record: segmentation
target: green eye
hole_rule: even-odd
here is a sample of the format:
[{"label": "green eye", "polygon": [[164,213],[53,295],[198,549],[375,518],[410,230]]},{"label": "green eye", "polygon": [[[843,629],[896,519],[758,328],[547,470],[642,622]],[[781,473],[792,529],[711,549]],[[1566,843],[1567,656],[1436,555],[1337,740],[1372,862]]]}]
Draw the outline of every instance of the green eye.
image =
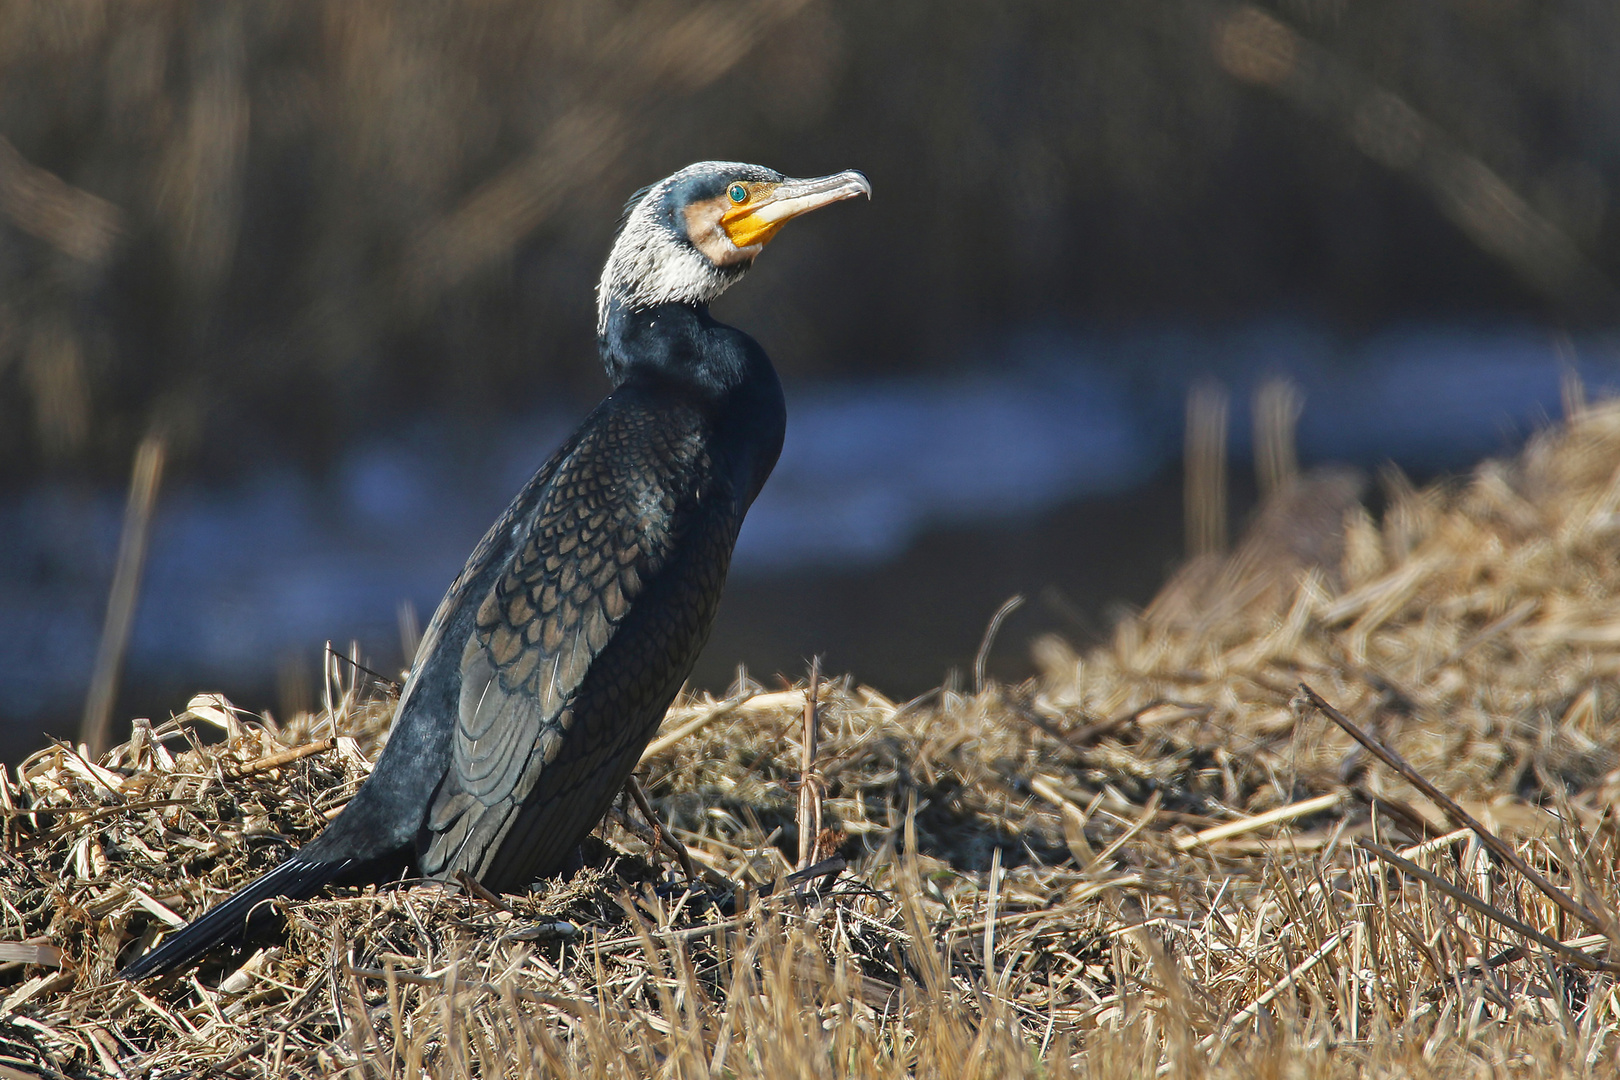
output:
[{"label": "green eye", "polygon": [[746,188],[741,183],[731,185],[728,192],[729,197],[733,203],[740,204],[746,201],[748,193]]}]

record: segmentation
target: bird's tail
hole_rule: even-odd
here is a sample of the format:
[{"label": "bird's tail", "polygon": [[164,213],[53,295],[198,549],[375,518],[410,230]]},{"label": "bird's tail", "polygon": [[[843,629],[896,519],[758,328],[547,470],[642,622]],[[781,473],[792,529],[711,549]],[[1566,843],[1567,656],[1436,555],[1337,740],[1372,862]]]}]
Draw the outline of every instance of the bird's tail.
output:
[{"label": "bird's tail", "polygon": [[325,862],[300,858],[300,852],[168,937],[160,947],[138,958],[119,973],[121,978],[132,981],[170,972],[187,964],[220,945],[241,940],[252,927],[270,915],[263,902],[279,897],[305,899],[346,870],[350,861]]}]

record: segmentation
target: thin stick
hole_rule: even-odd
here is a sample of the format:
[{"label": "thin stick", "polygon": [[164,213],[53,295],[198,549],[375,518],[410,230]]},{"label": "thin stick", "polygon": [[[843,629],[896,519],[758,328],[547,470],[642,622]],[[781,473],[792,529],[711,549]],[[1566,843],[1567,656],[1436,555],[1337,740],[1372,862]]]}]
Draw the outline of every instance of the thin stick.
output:
[{"label": "thin stick", "polygon": [[107,610],[81,725],[80,741],[88,747],[90,758],[98,758],[106,749],[119,678],[132,626],[147,550],[151,518],[160,483],[165,452],[165,439],[160,433],[147,434],[136,452]]},{"label": "thin stick", "polygon": [[[686,850],[668,829],[650,827],[616,806],[608,812],[607,818],[644,842],[653,850],[660,848],[679,858],[677,852]],[[692,865],[699,879],[712,888],[723,892],[736,893],[742,886],[719,870],[706,865],[700,866],[693,861]]]},{"label": "thin stick", "polygon": [[1077,730],[1065,732],[1053,721],[1034,710],[1028,702],[1001,687],[1001,701],[1013,717],[1037,729],[1082,757],[1091,746],[1105,736],[1113,733],[1133,722],[1139,717],[1141,709],[1106,720],[1096,720],[1086,717],[1088,722]]},{"label": "thin stick", "polygon": [[1141,720],[1147,712],[1165,705],[1171,705],[1186,709],[1188,718],[1207,715],[1211,710],[1208,705],[1193,705],[1157,698],[1141,707],[1106,720],[1095,720],[1084,716],[1087,722],[1076,730],[1065,732],[1050,719],[1035,711],[1026,700],[1022,700],[1002,686],[1000,699],[1012,716],[1046,734],[1061,744],[1083,756],[1088,749],[1103,737]]},{"label": "thin stick", "polygon": [[1526,864],[1513,848],[1470,815],[1453,799],[1441,791],[1394,751],[1378,741],[1331,705],[1303,681],[1299,687],[1311,703],[1442,809],[1455,824],[1471,829],[1488,849],[1526,878],[1567,914],[1606,934],[1610,933],[1610,926]]},{"label": "thin stick", "polygon": [[326,647],[330,657],[329,662],[335,671],[338,662],[347,664],[353,669],[370,677],[378,688],[390,697],[397,698],[403,688],[401,683],[382,674],[358,661],[357,657],[345,655],[334,650],[329,640]]},{"label": "thin stick", "polygon": [[821,780],[816,768],[819,721],[818,699],[820,683],[820,657],[812,658],[803,716],[803,737],[801,751],[801,773],[797,817],[799,840],[799,857],[796,869],[802,870],[810,866],[816,859],[822,819]]},{"label": "thin stick", "polygon": [[695,882],[699,880],[699,875],[684,844],[663,828],[661,820],[652,806],[636,777],[632,775],[627,779],[626,788],[654,834],[656,847],[660,844],[677,859],[688,881]]},{"label": "thin stick", "polygon": [[1383,846],[1365,838],[1357,840],[1359,846],[1398,868],[1404,873],[1416,878],[1490,919],[1535,941],[1567,961],[1588,970],[1612,973],[1620,972],[1620,965],[1594,958],[1551,937],[1538,931],[1517,919]]},{"label": "thin stick", "polygon": [[502,898],[474,878],[466,870],[458,870],[455,875],[457,880],[469,894],[483,900],[506,914],[517,914]]},{"label": "thin stick", "polygon": [[1463,828],[1397,851],[1404,857],[1410,858],[1442,850],[1461,839],[1473,835],[1470,829]]},{"label": "thin stick", "polygon": [[1062,745],[1083,754],[1089,742],[1096,740],[1087,736],[1106,734],[1129,722],[1129,716],[1119,718],[1115,721],[1107,721],[1089,724],[1078,733],[1070,734],[1064,732],[1052,721],[1038,713],[1016,698],[1003,687],[1001,697],[1012,716],[1044,733]]},{"label": "thin stick", "polygon": [[1376,795],[1360,785],[1353,785],[1351,792],[1368,804],[1370,808],[1383,812],[1394,819],[1405,829],[1420,840],[1426,840],[1438,835],[1438,829],[1414,809],[1401,800],[1388,795]]},{"label": "thin stick", "polygon": [[96,820],[147,809],[193,803],[193,798],[164,798],[110,806],[50,806],[26,808],[16,808],[0,814],[0,816],[30,817],[36,815],[85,814],[85,818],[70,824],[75,829]]}]

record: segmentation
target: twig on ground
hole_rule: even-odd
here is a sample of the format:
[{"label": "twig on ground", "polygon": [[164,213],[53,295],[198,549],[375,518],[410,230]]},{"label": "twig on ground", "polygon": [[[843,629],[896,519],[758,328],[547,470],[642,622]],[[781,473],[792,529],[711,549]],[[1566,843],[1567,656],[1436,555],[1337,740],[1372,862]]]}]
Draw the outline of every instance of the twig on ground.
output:
[{"label": "twig on ground", "polygon": [[1440,790],[1399,755],[1366,732],[1324,699],[1310,685],[1300,682],[1300,688],[1312,705],[1333,721],[1441,808],[1457,825],[1470,828],[1490,851],[1525,877],[1567,914],[1604,933],[1611,933],[1611,924],[1600,918],[1529,866],[1512,847],[1474,818],[1453,799]]},{"label": "twig on ground", "polygon": [[338,745],[337,737],[330,737],[326,739],[263,757],[236,767],[226,766],[224,771],[234,779],[243,779],[276,769],[306,758],[336,749]]},{"label": "twig on ground", "polygon": [[1363,837],[1357,841],[1358,846],[1395,866],[1403,872],[1424,882],[1477,912],[1533,940],[1559,955],[1565,961],[1590,970],[1620,974],[1620,965],[1598,959],[1538,931],[1517,919],[1389,849]]},{"label": "twig on ground", "polygon": [[473,895],[489,903],[499,910],[509,914],[516,914],[509,904],[498,895],[483,885],[464,870],[458,870],[455,875],[457,880],[469,894]]},{"label": "twig on ground", "polygon": [[654,848],[661,846],[677,859],[688,881],[693,882],[700,880],[700,876],[684,844],[665,829],[636,777],[632,775],[627,779],[626,788],[654,835]]}]

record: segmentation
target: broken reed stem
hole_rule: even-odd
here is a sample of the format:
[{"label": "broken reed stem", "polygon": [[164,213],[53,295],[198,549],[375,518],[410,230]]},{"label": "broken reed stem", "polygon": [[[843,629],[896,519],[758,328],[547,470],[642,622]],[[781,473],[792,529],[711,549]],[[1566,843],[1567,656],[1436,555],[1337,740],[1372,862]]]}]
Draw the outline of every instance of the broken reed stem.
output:
[{"label": "broken reed stem", "polygon": [[983,943],[984,984],[994,998],[996,981],[995,964],[995,930],[999,897],[1002,857],[1002,848],[998,846],[993,849],[987,892],[986,915]]},{"label": "broken reed stem", "polygon": [[974,660],[974,678],[975,694],[982,694],[987,681],[987,666],[989,657],[1004,620],[1024,603],[1024,597],[1020,594],[1015,594],[1009,598],[997,609],[989,623]]},{"label": "broken reed stem", "polygon": [[1404,873],[1420,880],[1480,914],[1535,941],[1555,953],[1566,961],[1589,970],[1611,973],[1620,972],[1620,965],[1594,958],[1537,930],[1391,850],[1366,838],[1359,838],[1356,845],[1396,867]]},{"label": "broken reed stem", "polygon": [[796,869],[803,870],[816,861],[822,818],[821,781],[816,769],[819,722],[818,698],[820,686],[820,656],[812,658],[803,714],[803,732],[797,822],[799,841],[799,856]]},{"label": "broken reed stem", "polygon": [[1227,548],[1227,450],[1228,396],[1224,387],[1213,382],[1200,385],[1187,398],[1184,456],[1184,506],[1187,555],[1191,557],[1219,554]]},{"label": "broken reed stem", "polygon": [[1243,835],[1272,825],[1334,808],[1344,799],[1344,792],[1334,792],[1325,795],[1282,806],[1261,814],[1206,829],[1194,835],[1182,837],[1175,841],[1176,850],[1188,851],[1195,847]]},{"label": "broken reed stem", "polygon": [[1470,815],[1453,799],[1441,791],[1393,750],[1383,745],[1324,699],[1310,685],[1300,682],[1300,690],[1315,707],[1440,807],[1455,824],[1472,830],[1489,850],[1531,882],[1568,915],[1607,935],[1611,933],[1610,926],[1528,865],[1513,848]]},{"label": "broken reed stem", "polygon": [[1297,481],[1299,470],[1296,443],[1297,427],[1303,408],[1303,398],[1296,384],[1288,378],[1273,378],[1261,385],[1254,395],[1253,420],[1254,466],[1262,499],[1267,501]]},{"label": "broken reed stem", "polygon": [[135,457],[107,609],[82,720],[80,741],[87,746],[91,759],[99,758],[106,749],[119,678],[133,622],[147,551],[151,518],[161,480],[166,441],[160,433],[150,433],[140,442]]},{"label": "broken reed stem", "polygon": [[297,747],[249,762],[237,768],[226,768],[226,774],[234,778],[243,779],[276,769],[309,757],[336,749],[338,742],[334,736],[327,739]]}]

